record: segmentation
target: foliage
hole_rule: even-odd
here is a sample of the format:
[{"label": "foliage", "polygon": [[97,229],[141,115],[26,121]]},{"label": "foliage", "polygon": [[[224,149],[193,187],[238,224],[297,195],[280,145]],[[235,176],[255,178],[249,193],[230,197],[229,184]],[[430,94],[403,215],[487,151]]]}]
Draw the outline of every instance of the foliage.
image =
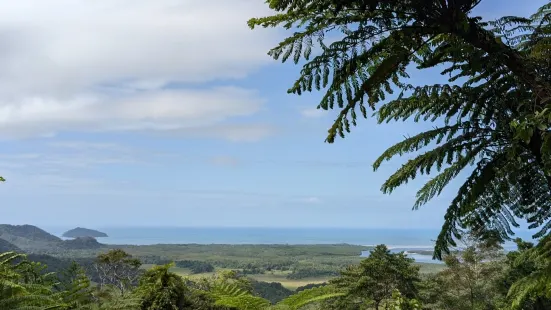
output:
[{"label": "foliage", "polygon": [[109,250],[107,253],[98,255],[94,267],[98,274],[100,281],[99,283],[100,287],[108,285],[115,287],[119,290],[120,294],[123,295],[129,290],[129,288],[135,284],[140,274],[140,269],[141,263],[138,259],[132,258],[131,255],[120,249]]},{"label": "foliage", "polygon": [[330,266],[321,266],[314,264],[309,264],[307,265],[303,263],[299,263],[293,268],[291,273],[286,277],[289,279],[299,279],[319,277],[332,277],[338,275],[338,271],[334,267]]},{"label": "foliage", "polygon": [[311,283],[313,284],[308,284],[304,286],[299,287],[294,291],[299,292],[308,289],[319,287],[327,285],[327,283],[323,283],[317,284]]},{"label": "foliage", "polygon": [[341,276],[331,281],[337,287],[345,290],[346,294],[344,298],[352,304],[360,303],[363,304],[373,304],[374,309],[380,309],[381,306],[392,298],[392,291],[397,290],[407,298],[412,298],[417,294],[416,283],[420,281],[419,276],[419,267],[413,265],[413,259],[409,259],[402,253],[393,254],[383,245],[379,245],[370,252],[369,257],[364,260],[358,265],[349,267],[345,270],[341,272]]},{"label": "foliage", "polygon": [[138,310],[141,300],[137,298],[128,295],[126,296],[121,296],[118,290],[114,289],[110,286],[105,286],[101,289],[97,288],[93,293],[93,302],[89,304],[80,307],[75,309],[92,310]]},{"label": "foliage", "polygon": [[54,286],[54,290],[60,293],[62,299],[68,308],[75,309],[91,303],[93,297],[92,292],[91,281],[87,276],[84,269],[74,261],[73,261],[69,267],[58,274],[58,281]]},{"label": "foliage", "polygon": [[187,297],[189,291],[186,286],[183,279],[180,276],[168,271],[174,265],[169,264],[161,266],[156,266],[149,270],[140,278],[139,285],[134,293],[141,298],[141,304],[140,309],[147,310],[191,309],[192,304]]},{"label": "foliage", "polygon": [[253,295],[248,291],[242,288],[238,285],[234,283],[219,282],[214,284],[211,290],[211,294],[216,301],[216,305],[243,310],[251,310],[267,308],[271,303],[267,300]]},{"label": "foliage", "polygon": [[192,274],[196,274],[203,273],[213,272],[215,269],[213,265],[209,263],[201,261],[191,260],[181,260],[175,262],[175,266],[178,267],[182,268],[186,268],[190,270]]},{"label": "foliage", "polygon": [[419,302],[415,299],[408,299],[403,297],[401,293],[397,290],[394,290],[392,294],[390,305],[389,305],[391,310],[421,310],[422,308]]},{"label": "foliage", "polygon": [[254,309],[278,309],[297,310],[309,305],[325,300],[345,295],[331,286],[324,286],[307,289],[291,295],[271,307],[269,301],[263,298],[255,296],[251,293],[235,282],[219,281],[215,281],[209,290],[211,295],[216,301],[217,305],[243,310]]},{"label": "foliage", "polygon": [[511,267],[510,272],[506,275],[506,279],[512,283],[509,292],[509,296],[512,300],[512,309],[525,309],[528,307],[539,310],[551,308],[551,247],[550,238],[548,235],[537,247],[533,247],[532,244],[523,242],[519,238],[516,241],[519,247],[520,251],[508,255],[508,262]]},{"label": "foliage", "polygon": [[[333,270],[338,270],[350,264],[358,263],[361,259],[359,255],[367,247],[361,246],[344,244],[332,245],[251,245],[247,244],[239,245],[227,245],[221,244],[203,245],[197,244],[175,245],[164,245],[124,246],[123,250],[135,257],[144,258],[152,258],[162,252],[161,260],[176,261],[189,260],[205,262],[219,268],[240,269],[259,269],[265,272],[276,270],[285,271],[297,266],[299,262],[310,263],[317,265],[334,266]],[[151,262],[146,263],[163,264],[167,262]]]},{"label": "foliage", "polygon": [[28,261],[24,255],[12,252],[0,253],[0,309],[4,310],[31,309],[52,309],[61,308],[63,305],[59,299],[52,291],[48,289],[48,285],[51,285],[49,274],[44,275],[38,273],[42,270],[36,267],[40,266]]},{"label": "foliage", "polygon": [[423,289],[432,293],[428,294],[421,294],[424,298],[424,304],[432,309],[450,310],[501,309],[506,306],[506,293],[500,287],[506,267],[503,263],[503,252],[499,244],[490,244],[473,236],[463,239],[465,243],[463,247],[446,256],[444,260],[448,268],[425,281]]},{"label": "foliage", "polygon": [[[125,294],[121,295],[120,289],[114,285],[93,286],[84,269],[74,262],[65,270],[54,274],[46,272],[47,268],[44,264],[29,261],[26,256],[11,252],[0,255],[0,309],[45,309],[122,310],[157,309],[238,310],[243,309],[274,310],[313,309],[365,310],[369,309],[402,310],[436,309],[441,310],[503,310],[510,309],[539,310],[548,309],[551,304],[546,277],[550,259],[549,248],[540,243],[537,247],[517,239],[518,250],[503,255],[499,244],[472,234],[467,238],[462,239],[465,244],[446,257],[447,268],[435,274],[426,276],[420,279],[419,268],[401,253],[393,254],[383,245],[375,247],[367,258],[343,271],[341,275],[329,284],[310,285],[271,302],[263,294],[259,296],[258,283],[252,282],[235,271],[222,271],[206,278],[185,279],[171,271],[172,264],[153,267],[139,275],[139,280],[125,288]],[[132,258],[122,250],[118,257]],[[116,273],[118,269],[109,269],[111,273]],[[274,285],[266,283],[270,288]]]},{"label": "foliage", "polygon": [[[551,89],[551,3],[545,5],[530,17],[504,17],[492,22],[486,22],[480,17],[472,16],[472,10],[481,0],[444,1],[436,0],[381,1],[333,0],[269,0],[269,7],[277,12],[274,16],[249,19],[249,26],[297,28],[295,32],[270,51],[269,55],[284,62],[291,58],[296,63],[305,60],[299,77],[288,92],[298,94],[315,90],[326,90],[318,108],[327,109],[339,108],[340,112],[327,137],[327,142],[333,142],[337,135],[343,136],[357,120],[357,109],[366,118],[368,108],[378,108],[376,115],[379,123],[411,119],[441,123],[437,128],[410,137],[391,147],[376,160],[374,168],[395,156],[414,152],[418,155],[400,168],[383,184],[382,191],[387,193],[415,178],[419,174],[428,174],[435,169],[439,173],[419,190],[414,208],[424,204],[442,191],[460,172],[473,165],[474,170],[462,186],[448,208],[442,230],[437,240],[435,256],[440,259],[461,236],[457,228],[470,228],[481,231],[497,231],[503,240],[512,236],[511,226],[518,226],[514,218],[525,218],[532,228],[541,228],[536,236],[543,236],[551,227],[551,175],[550,119]],[[412,85],[406,81],[411,63],[419,69],[440,68],[443,75],[449,75],[448,84]],[[328,35],[339,37],[326,45]],[[386,99],[398,90],[398,97]]]},{"label": "foliage", "polygon": [[284,287],[281,283],[277,282],[265,282],[253,280],[250,280],[253,290],[253,294],[257,295],[269,301],[274,304],[286,298],[293,294],[294,292]]},{"label": "foliage", "polygon": [[327,299],[331,299],[344,296],[345,294],[337,290],[332,286],[325,285],[327,286],[322,286],[304,290],[290,296],[279,303],[279,305],[285,306],[292,310],[297,310],[309,304],[319,302]]}]

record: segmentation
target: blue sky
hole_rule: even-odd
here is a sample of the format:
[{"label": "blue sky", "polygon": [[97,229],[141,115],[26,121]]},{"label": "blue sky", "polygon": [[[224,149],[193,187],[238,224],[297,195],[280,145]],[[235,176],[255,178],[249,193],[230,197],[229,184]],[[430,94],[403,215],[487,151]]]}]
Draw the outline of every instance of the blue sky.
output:
[{"label": "blue sky", "polygon": [[[2,222],[18,224],[27,223],[45,226],[183,226],[411,228],[438,228],[442,223],[444,211],[458,183],[418,211],[411,211],[416,191],[426,178],[413,182],[389,195],[380,193],[381,183],[404,161],[393,160],[374,173],[370,164],[388,147],[402,138],[428,128],[430,124],[396,123],[380,126],[373,119],[361,120],[351,134],[333,144],[324,143],[326,131],[334,119],[335,111],[325,113],[314,110],[322,93],[290,96],[285,92],[297,76],[300,67],[273,61],[265,53],[287,34],[276,29],[250,31],[246,25],[247,18],[270,14],[262,0],[179,0],[148,0],[53,1],[21,0],[0,5],[0,34],[0,172],[8,181],[0,186],[2,201]],[[527,15],[547,1],[484,0],[476,12],[488,18],[506,15]],[[437,72],[412,72],[412,78],[419,83],[441,82]]]}]

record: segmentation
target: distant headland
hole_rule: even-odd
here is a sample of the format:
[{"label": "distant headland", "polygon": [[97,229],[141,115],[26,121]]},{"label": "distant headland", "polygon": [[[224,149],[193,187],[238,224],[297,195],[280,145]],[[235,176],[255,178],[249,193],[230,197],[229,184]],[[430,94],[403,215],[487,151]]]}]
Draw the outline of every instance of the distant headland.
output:
[{"label": "distant headland", "polygon": [[108,237],[108,235],[107,234],[96,230],[78,227],[76,228],[68,231],[62,234],[64,235],[61,236],[68,238],[92,237],[96,238],[101,237]]}]

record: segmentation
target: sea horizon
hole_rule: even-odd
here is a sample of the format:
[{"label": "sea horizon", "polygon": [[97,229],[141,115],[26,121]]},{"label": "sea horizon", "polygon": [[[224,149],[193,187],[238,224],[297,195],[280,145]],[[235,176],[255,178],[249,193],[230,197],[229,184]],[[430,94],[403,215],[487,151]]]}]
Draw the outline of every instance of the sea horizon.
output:
[{"label": "sea horizon", "polygon": [[[97,238],[101,243],[113,245],[191,244],[282,244],[297,245],[320,244],[349,244],[370,247],[380,244],[384,244],[390,248],[398,248],[419,249],[432,248],[440,230],[432,228],[379,228],[297,227],[191,227],[165,226],[108,226],[88,227],[84,227],[97,230],[106,233],[108,237]],[[63,226],[44,226],[43,229],[57,236],[61,237],[64,232],[75,227]],[[535,231],[523,230],[516,230],[516,237],[520,237],[525,240],[530,240]]]}]

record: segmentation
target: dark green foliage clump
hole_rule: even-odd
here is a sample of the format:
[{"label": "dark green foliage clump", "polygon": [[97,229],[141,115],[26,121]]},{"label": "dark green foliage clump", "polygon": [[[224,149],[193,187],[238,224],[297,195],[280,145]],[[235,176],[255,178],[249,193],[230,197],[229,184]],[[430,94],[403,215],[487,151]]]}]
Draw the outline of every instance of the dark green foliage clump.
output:
[{"label": "dark green foliage clump", "polygon": [[201,261],[189,260],[181,260],[175,262],[175,267],[185,268],[189,269],[193,275],[194,274],[205,273],[214,272],[215,269],[213,265],[209,263]]},{"label": "dark green foliage clump", "polygon": [[40,307],[46,308],[50,307],[61,306],[61,301],[50,289],[55,281],[52,274],[43,273],[44,266],[38,263],[31,262],[26,259],[25,255],[12,252],[0,253],[0,309],[29,309]]},{"label": "dark green foliage clump", "polygon": [[551,307],[551,236],[546,236],[536,247],[530,243],[524,242],[519,239],[515,239],[520,251],[508,254],[507,261],[511,267],[505,277],[508,284],[510,283],[509,296],[512,300],[512,309],[547,309]]},{"label": "dark green foliage clump", "polygon": [[157,266],[148,271],[141,277],[137,291],[135,293],[141,297],[141,302],[140,309],[147,310],[184,309],[193,309],[192,304],[188,297],[189,291],[183,279],[179,276],[173,273],[169,272],[170,264],[167,265]]},{"label": "dark green foliage clump", "polygon": [[137,256],[143,264],[144,264],[165,265],[170,263],[172,261],[168,259],[157,255],[140,255],[142,256]]},{"label": "dark green foliage clump", "polygon": [[286,277],[289,279],[293,279],[295,280],[300,279],[320,277],[332,277],[338,275],[338,271],[333,268],[329,266],[321,266],[312,264],[308,265],[301,264],[297,264],[297,266],[293,268],[291,273]]},{"label": "dark green foliage clump", "polygon": [[419,267],[413,265],[413,259],[409,259],[402,253],[392,254],[384,245],[380,245],[371,251],[369,257],[365,259],[358,265],[349,266],[347,269],[342,271],[340,276],[331,281],[336,287],[341,288],[346,292],[345,298],[340,301],[343,305],[360,303],[369,304],[378,309],[393,299],[392,293],[396,291],[408,298],[415,298],[417,294],[417,289],[416,285],[420,282],[419,273]]},{"label": "dark green foliage clump", "polygon": [[[253,288],[253,293],[269,301],[273,304],[275,304],[288,297],[294,292],[286,288],[280,283],[276,282],[263,282],[251,280],[252,290]],[[298,292],[298,288],[296,291]]]},{"label": "dark green foliage clump", "polygon": [[327,285],[327,283],[321,283],[317,284],[311,283],[313,284],[309,284],[302,286],[299,287],[294,291],[299,292],[303,290],[310,289]]}]

